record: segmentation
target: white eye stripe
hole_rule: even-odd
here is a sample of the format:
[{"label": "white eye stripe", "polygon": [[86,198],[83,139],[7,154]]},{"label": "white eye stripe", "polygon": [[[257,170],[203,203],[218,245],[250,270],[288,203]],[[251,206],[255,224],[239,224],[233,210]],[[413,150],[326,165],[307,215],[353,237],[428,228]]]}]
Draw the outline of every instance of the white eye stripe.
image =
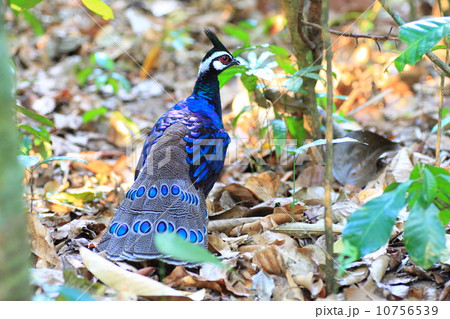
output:
[{"label": "white eye stripe", "polygon": [[[228,52],[224,51],[219,51],[214,53],[204,61],[200,64],[198,75],[207,71],[208,71],[210,65],[212,61],[218,57],[224,55],[228,55],[232,60],[233,58]],[[213,67],[217,70],[221,70],[225,68],[227,66],[218,61],[214,61],[213,63]]]}]

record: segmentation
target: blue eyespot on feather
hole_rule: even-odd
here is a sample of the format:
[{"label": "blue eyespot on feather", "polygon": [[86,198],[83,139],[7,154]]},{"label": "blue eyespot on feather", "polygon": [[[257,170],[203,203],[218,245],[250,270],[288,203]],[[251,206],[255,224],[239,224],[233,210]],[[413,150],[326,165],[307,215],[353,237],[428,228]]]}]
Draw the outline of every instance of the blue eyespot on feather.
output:
[{"label": "blue eyespot on feather", "polygon": [[135,233],[137,233],[139,230],[140,221],[138,221],[133,224],[133,228],[132,228]]},{"label": "blue eyespot on feather", "polygon": [[157,190],[156,187],[152,186],[149,190],[148,195],[151,198],[155,198],[157,194]]},{"label": "blue eyespot on feather", "polygon": [[161,188],[161,192],[163,196],[167,196],[168,192],[168,188],[167,185],[162,185]]},{"label": "blue eyespot on feather", "polygon": [[124,236],[128,231],[128,226],[126,224],[122,224],[117,230],[117,233],[116,233],[118,237]]},{"label": "blue eyespot on feather", "polygon": [[137,194],[137,197],[141,197],[145,192],[145,188],[146,187],[142,186],[137,190],[136,196]]},{"label": "blue eyespot on feather", "polygon": [[157,232],[161,233],[167,230],[167,225],[165,221],[160,221],[157,226]]},{"label": "blue eyespot on feather", "polygon": [[183,228],[179,228],[177,231],[177,235],[181,237],[182,239],[186,239],[187,237],[187,231]]},{"label": "blue eyespot on feather", "polygon": [[195,243],[197,240],[197,236],[195,232],[194,231],[190,231],[190,235],[189,238],[190,242]]},{"label": "blue eyespot on feather", "polygon": [[201,231],[197,231],[198,241],[198,242],[202,242],[203,240],[203,233],[202,235]]},{"label": "blue eyespot on feather", "polygon": [[168,224],[168,229],[167,227],[168,232],[173,232],[174,230],[174,226],[170,221]]},{"label": "blue eyespot on feather", "polygon": [[180,193],[180,189],[179,186],[175,185],[174,184],[171,188],[171,193],[174,195],[178,195]]},{"label": "blue eyespot on feather", "polygon": [[145,221],[141,223],[140,228],[139,227],[140,232],[144,233],[148,233],[150,231],[151,227],[151,226],[150,222],[146,221]]},{"label": "blue eyespot on feather", "polygon": [[116,228],[118,225],[118,223],[114,223],[110,226],[109,233],[112,234],[114,233]]}]

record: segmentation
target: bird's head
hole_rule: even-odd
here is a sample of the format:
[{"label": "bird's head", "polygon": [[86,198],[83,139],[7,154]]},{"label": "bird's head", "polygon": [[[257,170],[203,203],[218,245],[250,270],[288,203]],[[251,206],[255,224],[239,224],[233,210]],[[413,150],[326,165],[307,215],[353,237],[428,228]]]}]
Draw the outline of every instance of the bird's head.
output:
[{"label": "bird's head", "polygon": [[236,65],[240,64],[238,60],[233,57],[232,55],[225,47],[211,30],[205,28],[204,31],[207,36],[213,44],[214,46],[205,56],[202,61],[200,65],[199,71],[199,75],[204,73],[211,72],[218,74],[232,65]]}]

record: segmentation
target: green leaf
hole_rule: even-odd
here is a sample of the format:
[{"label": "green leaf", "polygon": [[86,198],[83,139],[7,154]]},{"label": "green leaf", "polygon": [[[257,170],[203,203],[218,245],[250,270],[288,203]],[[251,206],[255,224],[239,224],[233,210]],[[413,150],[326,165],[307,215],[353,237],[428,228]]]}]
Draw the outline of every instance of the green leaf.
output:
[{"label": "green leaf", "polygon": [[446,226],[450,221],[450,209],[448,208],[447,208],[440,211],[439,212],[439,218],[442,223],[443,226]]},{"label": "green leaf", "polygon": [[306,132],[306,131],[303,124],[303,119],[302,117],[294,116],[288,116],[284,118],[284,119],[291,135],[296,139],[298,144],[296,145],[300,145],[303,144],[305,138]]},{"label": "green leaf", "polygon": [[249,69],[242,65],[238,65],[236,66],[231,66],[233,67],[228,68],[219,74],[218,79],[219,77],[220,88],[221,88],[232,78],[237,74],[242,74],[244,73]]},{"label": "green leaf", "polygon": [[154,239],[156,248],[164,255],[168,255],[179,260],[191,263],[211,263],[216,265],[222,268],[228,268],[226,265],[221,263],[221,261],[204,248],[198,245],[191,243],[172,232],[164,232],[162,233],[155,233]]},{"label": "green leaf", "polygon": [[93,120],[99,116],[104,114],[108,112],[108,109],[105,107],[102,107],[94,109],[84,112],[82,116],[83,120],[83,124],[86,123],[87,123]]},{"label": "green leaf", "polygon": [[16,106],[16,110],[21,113],[27,116],[28,117],[33,119],[39,122],[40,123],[54,128],[56,126],[50,120],[43,116],[25,108],[21,106],[17,105]]},{"label": "green leaf", "polygon": [[40,159],[39,156],[38,156],[19,155],[17,157],[20,163],[25,167],[30,167],[35,165],[38,164]]},{"label": "green leaf", "polygon": [[114,71],[111,75],[111,77],[118,81],[124,89],[128,92],[130,92],[131,88],[131,87],[130,83],[127,78],[120,74],[115,72]]},{"label": "green leaf", "polygon": [[405,64],[413,65],[421,59],[423,55],[432,49],[434,45],[436,45],[442,37],[450,33],[450,17],[435,17],[432,18],[415,21],[407,23],[401,26],[399,37],[400,39],[408,44],[408,48],[401,53],[394,61],[395,66],[399,72],[403,71]]},{"label": "green leaf", "polygon": [[275,59],[279,66],[288,74],[293,74],[297,71],[295,67],[294,68],[293,63],[289,58],[289,57],[280,56],[276,56]]},{"label": "green leaf", "polygon": [[232,123],[232,127],[235,128],[238,120],[242,114],[250,110],[251,110],[251,106],[246,106],[244,107],[243,107],[233,120]]},{"label": "green leaf", "polygon": [[275,147],[276,153],[279,157],[281,155],[281,151],[283,146],[284,146],[286,139],[286,135],[287,131],[285,122],[283,120],[279,119],[276,119],[272,120],[271,124],[273,131],[273,136]]},{"label": "green leaf", "polygon": [[435,263],[439,261],[441,253],[445,247],[446,242],[445,235],[445,230],[438,216],[439,212],[438,208],[433,203],[427,206],[419,199],[411,208],[409,216],[405,223],[404,236],[404,242],[407,250],[412,261],[425,269],[427,269]]},{"label": "green leaf", "polygon": [[388,242],[395,221],[399,212],[406,204],[406,194],[411,183],[410,180],[400,184],[394,184],[391,191],[385,193],[378,197],[373,199],[352,214],[349,218],[342,234],[346,246],[350,245],[356,248],[361,257],[376,250]]},{"label": "green leaf", "polygon": [[10,0],[9,3],[11,8],[16,11],[21,11],[28,10],[32,8],[42,1],[43,0]]},{"label": "green leaf", "polygon": [[96,52],[92,55],[91,56],[91,61],[96,64],[105,69],[111,71],[113,71],[115,67],[115,65],[114,61],[110,58],[108,56],[105,52],[103,52],[99,51],[101,52]]},{"label": "green leaf", "polygon": [[257,85],[258,77],[254,75],[249,75],[245,73],[243,73],[240,78],[245,88],[250,92],[252,92],[256,90]]},{"label": "green leaf", "polygon": [[231,25],[227,25],[223,27],[224,31],[230,35],[245,43],[248,43],[250,40],[250,36],[247,31],[244,30],[244,29],[237,26]]},{"label": "green leaf", "polygon": [[22,129],[26,131],[34,136],[39,138],[43,140],[43,141],[51,144],[51,140],[49,136],[48,131],[46,131],[44,127],[40,127],[42,128],[40,130],[25,124],[18,124],[17,127]]},{"label": "green leaf", "polygon": [[79,85],[84,85],[89,76],[94,70],[94,68],[92,67],[87,67],[83,69],[76,73],[76,78]]},{"label": "green leaf", "polygon": [[113,11],[108,5],[103,2],[99,0],[82,0],[83,3],[87,8],[101,17],[105,20],[113,19],[114,15]]},{"label": "green leaf", "polygon": [[[441,127],[444,128],[448,125],[450,124],[450,117],[447,117],[443,119],[442,118]],[[438,126],[436,123],[435,127],[434,125],[430,133],[431,134],[433,134],[437,132]]]},{"label": "green leaf", "polygon": [[27,10],[22,12],[24,16],[26,21],[30,24],[33,29],[35,35],[39,36],[44,34],[46,32],[45,31],[39,19],[29,11]]},{"label": "green leaf", "polygon": [[429,170],[425,167],[424,166],[423,173],[423,180],[422,195],[425,201],[426,205],[428,205],[432,203],[434,199],[437,188],[437,183],[436,179],[430,170]]},{"label": "green leaf", "polygon": [[292,92],[297,93],[301,92],[301,88],[303,83],[303,79],[300,77],[293,76],[289,78],[286,81],[285,85],[288,90]]},{"label": "green leaf", "polygon": [[270,45],[268,49],[271,52],[277,56],[283,57],[285,58],[289,58],[291,54],[290,53],[289,51],[282,47],[281,47],[274,45]]}]

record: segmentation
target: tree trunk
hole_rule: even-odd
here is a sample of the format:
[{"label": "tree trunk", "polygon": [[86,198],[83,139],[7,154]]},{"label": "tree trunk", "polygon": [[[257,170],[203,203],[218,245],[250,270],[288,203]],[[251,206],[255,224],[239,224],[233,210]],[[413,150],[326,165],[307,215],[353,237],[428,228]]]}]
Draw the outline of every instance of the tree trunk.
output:
[{"label": "tree trunk", "polygon": [[18,136],[14,121],[13,109],[14,105],[13,86],[13,78],[9,63],[6,41],[3,26],[3,16],[2,7],[0,6],[0,130],[1,141],[0,146],[0,262],[0,300],[29,300],[31,296],[31,288],[29,278],[29,262],[30,252],[28,244],[28,237],[22,199],[22,187],[23,169],[17,160],[18,146]]},{"label": "tree trunk", "polygon": [[[286,16],[288,29],[289,29],[295,56],[300,69],[314,65],[320,65],[322,61],[322,53],[323,47],[321,33],[320,31],[309,29],[308,31],[303,25],[299,24],[299,20],[304,18],[303,12],[305,7],[309,7],[307,17],[309,22],[320,24],[321,4],[321,0],[309,0],[309,6],[305,6],[303,0],[282,0],[282,6]],[[304,125],[308,136],[307,137],[315,140],[321,138],[320,122],[319,113],[317,109],[316,94],[315,90],[316,80],[305,77],[302,88],[309,93],[301,95],[297,94],[296,98],[304,100],[302,104],[306,106],[306,110],[303,110]],[[312,58],[308,59],[308,56],[312,56]]]}]

